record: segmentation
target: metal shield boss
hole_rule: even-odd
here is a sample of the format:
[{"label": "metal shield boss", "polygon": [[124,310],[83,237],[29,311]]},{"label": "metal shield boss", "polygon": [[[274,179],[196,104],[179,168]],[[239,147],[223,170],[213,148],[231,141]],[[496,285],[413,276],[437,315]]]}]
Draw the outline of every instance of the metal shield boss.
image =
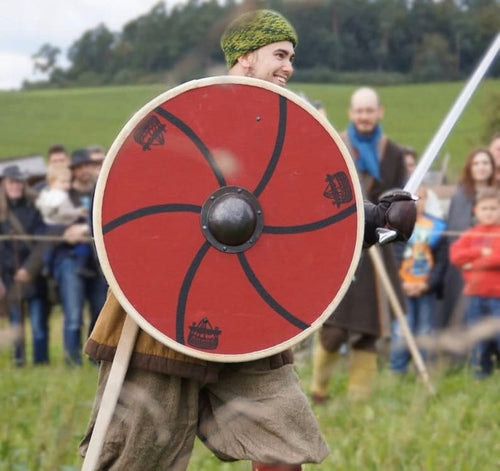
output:
[{"label": "metal shield boss", "polygon": [[348,287],[359,260],[364,226],[361,193],[354,166],[346,148],[331,125],[315,108],[292,92],[261,80],[226,76],[191,81],[161,94],[136,113],[118,135],[107,156],[97,184],[94,205],[94,228],[97,251],[105,275],[117,299],[143,330],[167,346],[190,356],[213,361],[236,362],[260,358],[287,349],[316,330],[337,306]]}]

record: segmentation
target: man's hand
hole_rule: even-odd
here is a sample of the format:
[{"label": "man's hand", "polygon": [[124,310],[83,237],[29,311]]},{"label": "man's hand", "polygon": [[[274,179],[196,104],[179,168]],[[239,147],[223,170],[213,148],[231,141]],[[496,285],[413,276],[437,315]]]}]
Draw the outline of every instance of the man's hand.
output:
[{"label": "man's hand", "polygon": [[15,272],[14,276],[14,280],[17,282],[24,283],[28,283],[32,280],[30,273],[24,268],[20,268]]},{"label": "man's hand", "polygon": [[429,290],[429,286],[424,282],[421,281],[417,282],[403,282],[402,287],[404,294],[409,297],[419,297],[425,293]]},{"label": "man's hand", "polygon": [[90,228],[88,224],[73,224],[66,229],[63,236],[67,243],[72,244],[77,244],[75,243],[86,241],[89,237],[90,232]]},{"label": "man's hand", "polygon": [[396,236],[394,240],[407,241],[412,234],[416,218],[416,207],[415,202],[411,194],[405,191],[399,190],[395,190],[382,195],[378,204],[376,205],[367,201],[364,202],[365,218],[365,229],[364,242],[365,248],[374,244],[378,241],[377,229],[383,228],[395,231]]}]

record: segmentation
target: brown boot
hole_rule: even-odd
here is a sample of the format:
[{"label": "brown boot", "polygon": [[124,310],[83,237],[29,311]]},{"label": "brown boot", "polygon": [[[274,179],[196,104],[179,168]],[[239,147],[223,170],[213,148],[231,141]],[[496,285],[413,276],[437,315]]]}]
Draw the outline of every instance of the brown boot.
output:
[{"label": "brown boot", "polygon": [[360,399],[365,399],[370,396],[377,369],[377,353],[366,351],[353,349],[350,353],[348,388],[348,393],[350,398],[355,400]]},{"label": "brown boot", "polygon": [[311,384],[310,388],[312,401],[316,404],[324,404],[328,399],[328,391],[329,381],[335,366],[340,356],[339,352],[330,352],[325,349],[319,340],[316,343],[313,360],[313,368]]},{"label": "brown boot", "polygon": [[301,465],[273,464],[267,464],[255,462],[252,462],[252,471],[301,471],[302,468]]}]

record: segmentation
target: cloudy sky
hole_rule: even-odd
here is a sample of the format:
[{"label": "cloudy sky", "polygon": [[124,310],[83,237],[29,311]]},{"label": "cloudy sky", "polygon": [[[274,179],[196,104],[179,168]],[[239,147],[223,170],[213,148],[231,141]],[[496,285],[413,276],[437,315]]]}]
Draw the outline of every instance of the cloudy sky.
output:
[{"label": "cloudy sky", "polygon": [[[119,31],[125,23],[147,12],[160,0],[0,0],[0,89],[18,89],[24,79],[37,80],[45,78],[39,74],[33,76],[33,61],[31,56],[37,52],[43,44],[48,43],[61,49],[57,64],[63,66],[68,64],[65,59],[68,47],[86,31],[95,27],[100,23],[104,23],[111,31]],[[166,0],[169,7],[185,0]]]}]

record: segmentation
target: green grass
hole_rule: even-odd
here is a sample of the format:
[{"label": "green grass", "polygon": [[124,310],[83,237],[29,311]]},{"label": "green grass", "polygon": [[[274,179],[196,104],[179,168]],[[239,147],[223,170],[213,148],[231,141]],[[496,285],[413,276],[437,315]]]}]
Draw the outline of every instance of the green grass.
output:
[{"label": "green grass", "polygon": [[[325,406],[315,406],[314,410],[332,452],[320,466],[306,465],[304,471],[323,470],[341,470],[426,471],[443,470],[466,471],[492,471],[500,468],[500,410],[498,402],[499,371],[489,379],[480,382],[472,379],[467,368],[450,374],[444,369],[432,371],[431,377],[438,394],[431,397],[418,377],[396,378],[388,372],[386,366],[382,363],[373,395],[367,401],[351,402],[346,395],[347,372],[345,362],[340,364],[331,381],[330,393],[333,399]],[[82,368],[69,369],[63,365],[60,339],[61,335],[61,315],[56,311],[51,320],[51,366],[14,369],[10,363],[10,345],[0,345],[0,471],[75,471],[80,469],[82,462],[77,453],[77,446],[85,430],[92,404],[97,376],[97,368],[87,361]],[[188,471],[249,471],[250,466],[247,462],[221,463],[197,440]],[[312,370],[306,361],[296,366],[306,392]],[[3,320],[0,328],[5,329],[6,325]]]},{"label": "green grass", "polygon": [[[64,365],[61,344],[61,315],[59,311],[54,311],[51,321],[51,365],[38,367],[28,366],[21,369],[11,366],[11,348],[7,343],[0,344],[0,471],[51,470],[65,471],[81,469],[81,461],[76,454],[76,448],[88,419],[96,384],[97,368],[88,362],[81,368],[68,368]],[[7,324],[5,319],[0,319],[1,330],[6,332]],[[29,337],[27,343],[29,360],[31,361],[31,351]]]},{"label": "green grass", "polygon": [[[152,85],[13,92],[0,92],[0,158],[35,153],[44,154],[51,143],[62,142],[71,150],[92,144],[99,144],[109,147],[122,127],[139,108],[166,89],[164,85]],[[378,87],[386,113],[383,122],[384,130],[397,142],[415,147],[421,154],[432,138],[464,86],[463,82]],[[443,148],[443,153],[449,152],[452,157],[450,164],[450,180],[456,179],[465,157],[472,148],[482,144],[481,138],[485,124],[484,107],[500,84],[500,80],[485,80],[480,84]],[[344,85],[297,84],[292,82],[291,89],[306,93],[310,98],[324,102],[331,122],[338,131],[342,130],[347,123],[347,111],[350,96],[355,87]]]},{"label": "green grass", "polygon": [[45,155],[49,146],[54,143],[63,143],[71,150],[94,144],[109,146],[121,128],[138,108],[162,91],[161,86],[131,87],[84,88],[80,89],[17,92],[0,92],[0,106],[2,110],[0,117],[0,135],[3,140],[1,156],[5,157],[36,153]]}]

